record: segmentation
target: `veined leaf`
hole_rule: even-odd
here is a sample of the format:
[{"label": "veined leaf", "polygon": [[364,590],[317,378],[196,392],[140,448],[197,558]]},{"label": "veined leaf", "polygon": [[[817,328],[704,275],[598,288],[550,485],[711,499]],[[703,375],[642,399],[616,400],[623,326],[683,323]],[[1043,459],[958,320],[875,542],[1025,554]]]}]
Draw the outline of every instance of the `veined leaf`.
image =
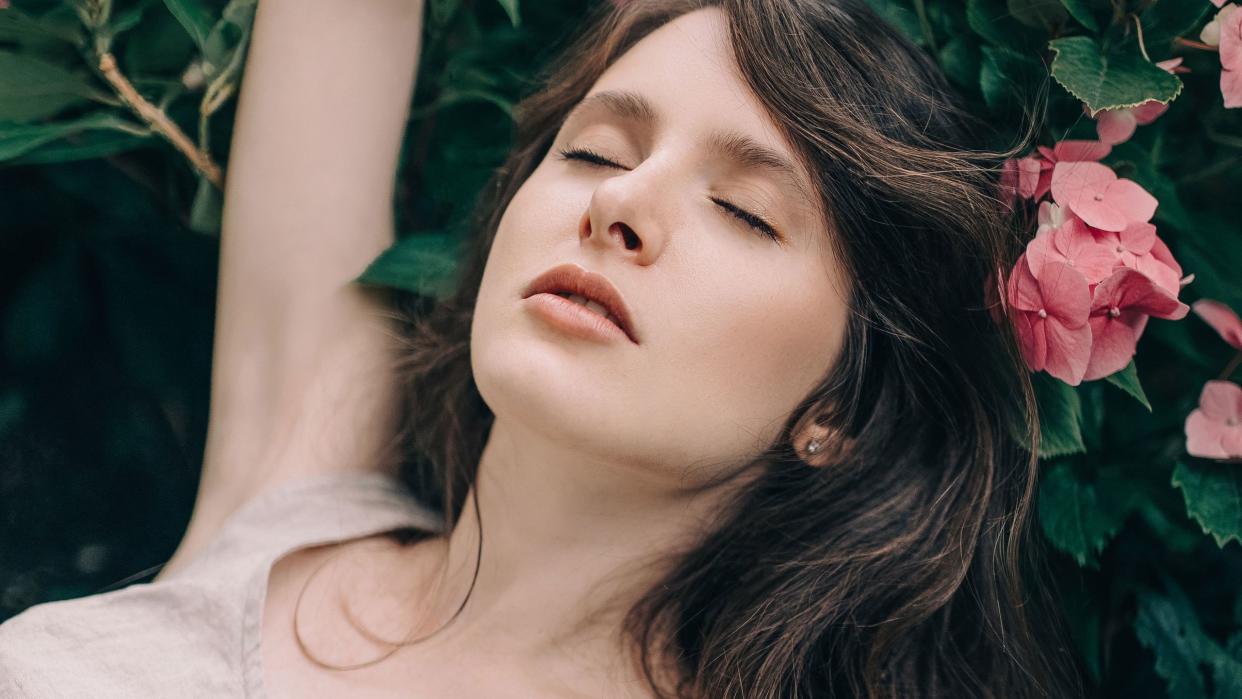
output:
[{"label": "veined leaf", "polygon": [[1150,100],[1169,103],[1181,92],[1182,84],[1180,79],[1143,58],[1138,51],[1128,46],[1119,46],[1106,50],[1089,37],[1074,36],[1051,40],[1048,45],[1056,54],[1051,67],[1052,77],[1073,95],[1086,104],[1093,118],[1100,110],[1133,107]]},{"label": "veined leaf", "polygon": [[1105,377],[1105,380],[1121,389],[1133,397],[1146,408],[1148,412],[1152,412],[1152,407],[1145,394],[1138,377],[1134,360],[1132,358],[1128,365],[1121,370]]},{"label": "veined leaf", "polygon": [[407,235],[382,253],[367,268],[355,281],[364,284],[394,288],[413,292],[421,295],[443,298],[453,293],[457,268],[457,255],[458,237],[446,232],[432,232]]},{"label": "veined leaf", "polygon": [[164,0],[164,4],[202,51],[206,44],[208,36],[215,23],[215,19],[212,13],[201,0]]},{"label": "veined leaf", "polygon": [[1192,461],[1178,462],[1173,472],[1171,484],[1181,489],[1189,516],[1200,524],[1206,534],[1210,534],[1222,548],[1232,539],[1242,543],[1242,468],[1238,464]]}]

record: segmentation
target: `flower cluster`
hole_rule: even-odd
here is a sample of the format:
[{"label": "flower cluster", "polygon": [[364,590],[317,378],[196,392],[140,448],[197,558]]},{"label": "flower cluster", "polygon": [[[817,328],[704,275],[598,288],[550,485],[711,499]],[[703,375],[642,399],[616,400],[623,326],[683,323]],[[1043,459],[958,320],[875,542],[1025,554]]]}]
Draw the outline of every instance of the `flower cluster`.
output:
[{"label": "flower cluster", "polygon": [[1177,299],[1180,288],[1191,279],[1181,280],[1182,270],[1150,222],[1158,201],[1135,181],[1118,177],[1113,170],[1099,161],[1111,151],[1111,144],[1101,141],[1064,140],[1051,147],[1040,146],[1034,154],[1006,162],[1001,185],[1019,197],[1039,202],[1039,227],[1014,265],[1005,294],[1005,307],[1018,335],[1023,357],[1031,371],[1043,371],[1071,385],[1108,376],[1128,365],[1150,317],[1177,320],[1187,315],[1189,307]]}]

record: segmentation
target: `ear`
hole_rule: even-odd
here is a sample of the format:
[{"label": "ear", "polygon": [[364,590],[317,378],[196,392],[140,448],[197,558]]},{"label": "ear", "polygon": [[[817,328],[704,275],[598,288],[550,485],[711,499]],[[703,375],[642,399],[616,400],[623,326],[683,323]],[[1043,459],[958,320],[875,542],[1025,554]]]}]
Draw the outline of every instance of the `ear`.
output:
[{"label": "ear", "polygon": [[827,428],[817,424],[812,420],[807,420],[793,432],[792,444],[799,458],[812,467],[819,467],[828,465],[833,462],[833,453],[837,450],[831,442],[832,434]]}]

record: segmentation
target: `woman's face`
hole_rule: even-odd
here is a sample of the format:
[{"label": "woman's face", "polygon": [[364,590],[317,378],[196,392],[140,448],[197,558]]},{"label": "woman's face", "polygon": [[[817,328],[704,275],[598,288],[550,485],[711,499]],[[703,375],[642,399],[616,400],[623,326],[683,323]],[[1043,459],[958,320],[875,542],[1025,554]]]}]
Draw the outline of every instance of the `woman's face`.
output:
[{"label": "woman's face", "polygon": [[[527,429],[592,458],[638,465],[685,487],[683,466],[712,463],[702,479],[752,460],[775,440],[790,413],[831,368],[841,344],[847,315],[844,274],[826,241],[827,229],[809,193],[811,181],[738,73],[730,48],[724,13],[711,7],[683,15],[639,41],[604,73],[560,130],[554,145],[505,210],[482,279],[472,327],[471,362],[478,389],[498,420],[520,422]],[[547,320],[523,294],[533,278],[566,262],[607,277],[625,299],[639,343],[575,337]],[[746,138],[793,166],[792,174],[745,161],[721,143],[740,144]],[[562,148],[587,148],[617,165],[602,165],[560,157]],[[763,219],[775,229],[779,243],[730,212],[729,204]],[[644,118],[633,102],[594,98],[604,94],[636,96],[648,103],[654,118]]]}]

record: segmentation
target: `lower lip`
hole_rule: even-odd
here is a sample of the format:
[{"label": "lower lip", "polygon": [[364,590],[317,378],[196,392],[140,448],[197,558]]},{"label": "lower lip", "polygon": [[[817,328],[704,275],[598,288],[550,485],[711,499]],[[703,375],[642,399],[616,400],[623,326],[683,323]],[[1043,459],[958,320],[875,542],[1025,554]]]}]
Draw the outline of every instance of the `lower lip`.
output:
[{"label": "lower lip", "polygon": [[626,333],[616,324],[581,305],[558,295],[547,293],[539,293],[525,299],[526,306],[550,325],[576,337],[591,340],[611,342],[621,341],[632,342]]}]

